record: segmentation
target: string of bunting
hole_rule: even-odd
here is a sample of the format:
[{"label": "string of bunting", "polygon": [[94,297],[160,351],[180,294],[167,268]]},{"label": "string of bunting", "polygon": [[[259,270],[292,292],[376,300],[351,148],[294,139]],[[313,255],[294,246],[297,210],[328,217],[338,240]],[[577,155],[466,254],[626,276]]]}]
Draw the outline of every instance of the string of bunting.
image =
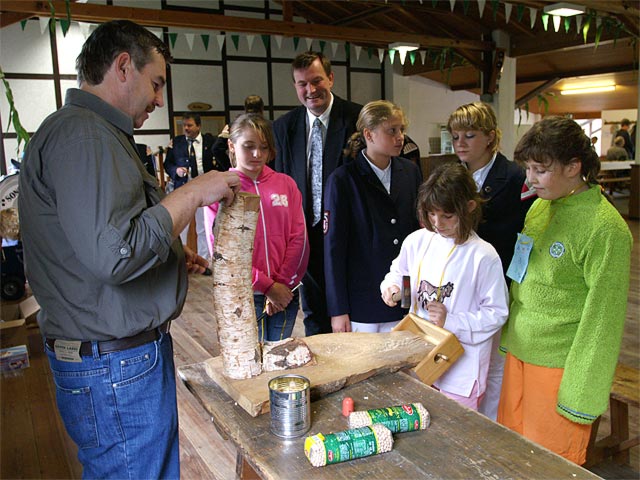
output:
[{"label": "string of bunting", "polygon": [[[561,32],[563,26],[564,34],[569,34],[574,17],[576,28],[575,34],[582,34],[585,44],[590,32],[595,32],[594,44],[597,48],[604,31],[613,32],[614,44],[626,28],[620,21],[612,17],[599,15],[591,9],[588,13],[571,17],[562,17],[541,13],[540,20],[545,31],[549,30],[550,17],[554,32]],[[190,51],[194,49],[196,36],[199,36],[205,51],[209,50],[211,34],[198,34],[187,32],[168,32],[167,37],[171,48],[175,49],[179,38],[184,38]],[[218,49],[222,51],[225,41],[229,36],[236,52],[240,50],[240,40],[245,38],[248,50],[252,52],[256,35],[250,34],[215,34]],[[67,34],[71,26],[69,10],[66,18],[54,20],[48,17],[39,17],[41,35],[48,28],[55,33],[56,23],[60,24],[63,36]],[[528,10],[531,30],[535,27],[538,12],[536,8],[517,3],[514,15],[518,22],[522,22]],[[489,0],[492,11],[493,20],[497,22],[497,15],[501,4],[504,5],[504,22],[509,23],[513,10],[513,4],[499,0]],[[331,47],[331,55],[335,58],[340,42],[303,38],[306,49],[310,51],[315,40],[318,44],[319,50],[324,54],[328,42]],[[284,37],[280,35],[270,35],[264,34],[259,36],[265,49],[273,48],[282,49]],[[396,55],[396,49],[377,48],[377,56],[381,64],[387,57],[392,65],[397,56],[403,65],[406,60],[405,55]],[[481,19],[488,0],[458,0],[462,5],[463,13],[467,16],[472,4],[477,5],[479,15]],[[406,56],[412,65],[419,59],[423,64],[430,57],[429,51],[422,50],[409,52]],[[346,41],[343,45],[346,59],[350,59],[352,46],[356,60],[360,59],[363,47]],[[77,22],[82,35],[86,38],[95,26],[84,22]],[[301,37],[289,37],[295,51],[299,49]],[[370,60],[376,52],[372,47],[368,47],[367,52]],[[161,39],[162,31],[158,29],[150,29]],[[451,11],[455,8],[456,0],[449,0]],[[26,27],[27,19],[20,22],[23,31]],[[435,9],[439,0],[431,0],[431,4]],[[272,37],[275,42],[271,42]]]}]

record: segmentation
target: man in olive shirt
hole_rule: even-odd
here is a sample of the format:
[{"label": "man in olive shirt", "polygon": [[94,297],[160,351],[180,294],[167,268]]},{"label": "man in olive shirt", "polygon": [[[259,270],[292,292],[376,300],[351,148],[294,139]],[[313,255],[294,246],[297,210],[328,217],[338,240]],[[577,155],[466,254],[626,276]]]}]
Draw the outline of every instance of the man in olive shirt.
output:
[{"label": "man in olive shirt", "polygon": [[45,119],[27,147],[20,175],[19,209],[28,279],[35,296],[42,308],[38,317],[57,391],[58,408],[69,434],[79,447],[78,456],[87,478],[180,478],[175,381],[172,344],[169,332],[170,321],[180,314],[187,292],[187,271],[203,273],[208,262],[176,241],[197,208],[223,199],[231,201],[240,181],[234,173],[208,172],[166,197],[140,161],[133,138],[133,129],[141,127],[155,107],[162,107],[167,63],[170,58],[168,49],[156,36],[130,21],[114,21],[100,25],[87,40],[77,60],[79,89],[69,89],[64,107]]}]

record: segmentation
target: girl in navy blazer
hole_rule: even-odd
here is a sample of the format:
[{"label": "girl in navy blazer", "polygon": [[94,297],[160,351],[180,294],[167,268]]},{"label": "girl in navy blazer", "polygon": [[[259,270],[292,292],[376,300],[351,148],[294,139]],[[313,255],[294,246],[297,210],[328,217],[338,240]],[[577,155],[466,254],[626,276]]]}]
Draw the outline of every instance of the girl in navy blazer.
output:
[{"label": "girl in navy blazer", "polygon": [[398,255],[403,240],[410,233],[419,228],[416,213],[417,192],[422,180],[421,172],[413,162],[398,156],[403,147],[406,118],[401,108],[387,101],[372,101],[363,107],[357,122],[357,131],[351,138],[349,144],[352,152],[357,153],[354,160],[336,169],[328,179],[324,194],[325,206],[323,223],[325,256],[324,261],[328,313],[331,318],[333,332],[357,331],[364,332],[387,332],[400,321],[406,312],[399,307],[389,307],[382,300],[379,287],[393,259]]}]

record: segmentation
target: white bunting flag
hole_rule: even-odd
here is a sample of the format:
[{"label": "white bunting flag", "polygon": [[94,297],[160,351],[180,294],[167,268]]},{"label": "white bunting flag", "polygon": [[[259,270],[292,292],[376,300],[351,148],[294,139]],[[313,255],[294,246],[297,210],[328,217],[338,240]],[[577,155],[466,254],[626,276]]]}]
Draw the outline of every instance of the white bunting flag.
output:
[{"label": "white bunting flag", "polygon": [[249,51],[253,50],[252,49],[253,43],[254,43],[255,35],[247,35],[246,37],[247,39]]},{"label": "white bunting flag", "polygon": [[223,34],[217,34],[216,37],[219,49],[221,52],[225,41],[226,36]]},{"label": "white bunting flag", "polygon": [[509,21],[512,10],[513,5],[509,3],[506,3],[504,4],[505,8],[505,23],[509,23]]},{"label": "white bunting flag", "polygon": [[535,8],[531,7],[529,7],[530,19],[530,28],[533,29],[535,24],[537,14],[537,10]]},{"label": "white bunting flag", "polygon": [[194,42],[195,34],[191,33],[185,33],[185,37],[189,47],[189,50],[192,51]]}]

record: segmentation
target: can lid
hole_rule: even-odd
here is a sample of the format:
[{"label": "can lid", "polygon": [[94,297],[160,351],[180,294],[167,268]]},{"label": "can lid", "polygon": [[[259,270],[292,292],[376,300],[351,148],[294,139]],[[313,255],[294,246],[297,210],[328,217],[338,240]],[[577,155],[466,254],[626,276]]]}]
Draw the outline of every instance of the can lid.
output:
[{"label": "can lid", "polygon": [[269,389],[285,393],[290,393],[302,391],[310,387],[310,381],[305,377],[298,375],[283,375],[281,376],[275,377],[269,381]]}]

